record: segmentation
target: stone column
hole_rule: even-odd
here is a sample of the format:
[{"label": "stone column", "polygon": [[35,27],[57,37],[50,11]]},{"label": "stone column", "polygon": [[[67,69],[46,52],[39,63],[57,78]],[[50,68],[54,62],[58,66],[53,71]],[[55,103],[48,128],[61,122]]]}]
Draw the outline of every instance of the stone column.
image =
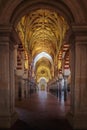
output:
[{"label": "stone column", "polygon": [[87,26],[82,26],[82,25],[80,26],[72,26],[73,31],[75,36],[74,39],[74,40],[71,46],[71,110],[69,114],[69,120],[72,125],[75,129],[87,129]]},{"label": "stone column", "polygon": [[62,84],[61,86],[62,79],[59,79],[59,91],[58,89],[59,100],[61,100],[62,92]]},{"label": "stone column", "polygon": [[14,40],[12,34],[12,27],[6,26],[0,26],[0,129],[1,127],[4,128],[8,128],[16,121],[17,117],[14,107],[15,90],[14,89]]},{"label": "stone column", "polygon": [[68,100],[67,99],[67,76],[64,76],[64,101]]},{"label": "stone column", "polygon": [[22,80],[22,99],[24,99],[24,91],[25,83],[23,79]]},{"label": "stone column", "polygon": [[17,53],[18,45],[15,45],[14,48],[14,68],[16,71],[17,65]]}]

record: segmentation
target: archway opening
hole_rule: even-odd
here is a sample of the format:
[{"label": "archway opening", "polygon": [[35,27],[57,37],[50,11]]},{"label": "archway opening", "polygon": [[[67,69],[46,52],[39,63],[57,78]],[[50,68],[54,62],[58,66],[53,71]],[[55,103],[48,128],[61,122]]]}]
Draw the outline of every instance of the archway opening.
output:
[{"label": "archway opening", "polygon": [[[19,36],[21,42],[19,46],[18,44],[17,56],[18,58],[17,60],[22,62],[21,66],[25,68],[21,69],[20,64],[19,62],[17,68],[17,73],[23,72],[22,75],[20,74],[24,79],[24,81],[23,83],[27,82],[27,86],[28,84],[30,87],[30,89],[38,89],[38,84],[40,86],[42,79],[43,76],[45,80],[44,84],[41,85],[45,87],[45,83],[46,81],[46,85],[48,89],[43,89],[45,90],[47,90],[52,93],[55,91],[55,95],[60,97],[62,94],[62,90],[63,92],[64,100],[66,100],[68,91],[70,92],[71,73],[70,68],[70,47],[69,43],[67,43],[66,39],[67,33],[69,30],[69,26],[66,20],[59,14],[53,10],[45,8],[43,9],[40,8],[36,10],[33,10],[29,13],[26,14],[19,20],[17,25],[15,29]],[[60,95],[57,93],[61,93],[61,95]],[[25,90],[28,91],[30,90]]]}]

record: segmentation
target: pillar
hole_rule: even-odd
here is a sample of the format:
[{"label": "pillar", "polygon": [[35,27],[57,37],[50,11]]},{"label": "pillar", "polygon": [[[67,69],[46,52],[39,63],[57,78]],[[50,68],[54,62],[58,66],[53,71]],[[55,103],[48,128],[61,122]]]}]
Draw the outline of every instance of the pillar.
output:
[{"label": "pillar", "polygon": [[25,88],[23,87],[25,87],[25,83],[23,79],[22,80],[22,89],[21,87],[22,91],[22,99],[26,98],[25,97],[24,92]]},{"label": "pillar", "polygon": [[74,41],[72,38],[71,51],[71,108],[69,113],[68,118],[73,127],[73,128],[78,129],[87,129],[87,25],[81,26],[83,25],[79,26],[81,25],[78,26],[74,25],[72,26],[74,37]]},{"label": "pillar", "polygon": [[64,101],[68,100],[67,99],[67,76],[64,76]]},{"label": "pillar", "polygon": [[12,124],[16,121],[17,117],[17,115],[15,111],[15,105],[14,107],[15,102],[14,102],[15,95],[14,76],[14,42],[12,30],[12,27],[8,26],[0,26],[0,128],[7,128],[11,127]]},{"label": "pillar", "polygon": [[62,84],[61,86],[62,79],[59,79],[59,87],[58,94],[59,92],[58,96],[59,94],[59,100],[61,100],[62,92]]}]

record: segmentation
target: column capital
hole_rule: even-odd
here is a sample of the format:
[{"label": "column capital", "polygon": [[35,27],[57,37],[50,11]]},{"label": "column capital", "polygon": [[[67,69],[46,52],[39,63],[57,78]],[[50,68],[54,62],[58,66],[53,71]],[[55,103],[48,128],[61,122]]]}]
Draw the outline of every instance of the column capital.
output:
[{"label": "column capital", "polygon": [[81,24],[77,25],[79,24],[72,24],[72,31],[75,33],[82,34],[80,33],[85,33],[86,35],[87,31],[87,24],[83,24],[85,25]]},{"label": "column capital", "polygon": [[85,42],[87,45],[87,24],[82,25],[72,24],[72,31],[74,35],[75,39],[75,41],[76,41],[79,42],[77,41],[81,42]]},{"label": "column capital", "polygon": [[[10,41],[14,43],[15,44],[19,44],[21,42],[15,29],[12,25],[0,25],[0,42],[4,42]],[[0,44],[1,44],[2,43],[0,43]]]}]

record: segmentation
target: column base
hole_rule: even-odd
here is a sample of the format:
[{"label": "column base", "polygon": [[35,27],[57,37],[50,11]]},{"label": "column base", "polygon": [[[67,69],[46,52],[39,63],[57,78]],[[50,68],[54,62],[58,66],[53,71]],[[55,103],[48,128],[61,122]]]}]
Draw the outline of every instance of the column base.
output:
[{"label": "column base", "polygon": [[16,112],[10,116],[0,116],[0,128],[9,128],[16,122],[18,118],[18,114]]},{"label": "column base", "polygon": [[73,129],[78,130],[78,129],[81,130],[87,130],[87,114],[85,115],[86,114],[82,115],[81,114],[77,115],[73,115],[72,113],[68,113],[67,116],[67,118],[69,122],[73,128]]}]

